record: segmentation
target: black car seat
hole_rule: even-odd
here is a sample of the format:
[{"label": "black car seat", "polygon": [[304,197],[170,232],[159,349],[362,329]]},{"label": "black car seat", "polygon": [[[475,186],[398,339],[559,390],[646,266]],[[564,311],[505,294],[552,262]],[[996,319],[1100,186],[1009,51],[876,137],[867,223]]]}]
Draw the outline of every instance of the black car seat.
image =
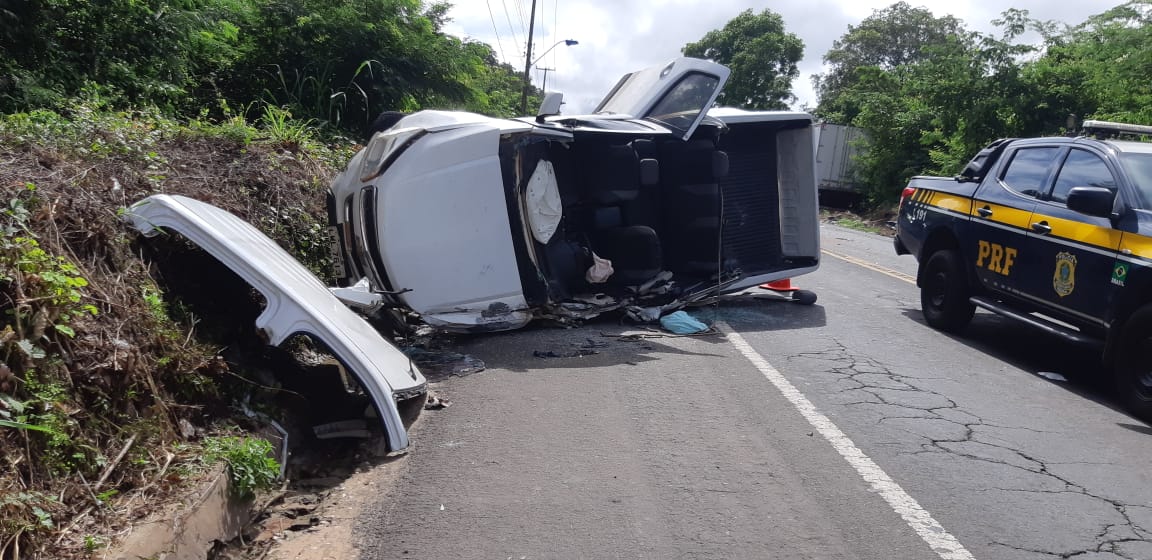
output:
[{"label": "black car seat", "polygon": [[608,280],[609,285],[633,286],[642,284],[653,278],[663,270],[662,253],[659,238],[652,228],[645,226],[619,226],[593,231],[590,237],[593,250],[597,255],[612,262],[614,273]]},{"label": "black car seat", "polygon": [[661,234],[664,240],[665,260],[670,270],[680,273],[711,275],[717,271],[720,257],[721,199],[718,181],[728,174],[728,154],[717,149],[712,139],[697,139],[682,143],[667,143],[662,146],[660,161],[663,191],[662,223]]},{"label": "black car seat", "polygon": [[587,203],[586,222],[591,248],[598,255],[612,261],[614,273],[607,283],[615,285],[635,285],[644,283],[662,271],[663,260],[659,238],[651,227],[632,224],[627,213],[640,196],[642,187],[656,185],[659,176],[657,160],[638,153],[637,145],[648,155],[652,152],[649,141],[637,140],[626,144],[592,143],[582,146],[577,159],[583,177]]}]

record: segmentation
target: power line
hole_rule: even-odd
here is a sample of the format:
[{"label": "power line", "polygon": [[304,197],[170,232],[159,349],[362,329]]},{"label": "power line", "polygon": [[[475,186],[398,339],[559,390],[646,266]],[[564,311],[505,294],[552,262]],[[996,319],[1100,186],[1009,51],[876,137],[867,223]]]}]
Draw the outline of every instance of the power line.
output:
[{"label": "power line", "polygon": [[[558,4],[559,0],[554,0],[553,19],[553,25],[552,30],[555,36],[560,36],[558,29],[557,17],[558,11]],[[557,53],[553,51],[552,56],[552,66],[555,67],[556,63]],[[546,73],[545,78],[546,80]]]},{"label": "power line", "polygon": [[507,0],[501,0],[504,11],[509,28],[513,38],[514,44],[518,52],[521,50],[510,15],[507,5]]},{"label": "power line", "polygon": [[516,3],[521,23],[521,30],[526,32],[526,28],[529,27],[528,23],[530,19],[525,17],[524,4],[528,1],[532,0],[520,0]]},{"label": "power line", "polygon": [[508,61],[504,53],[502,48],[502,44],[491,7],[490,0],[486,0],[486,2],[490,16],[490,18],[497,41],[497,46],[499,50],[502,61]]}]

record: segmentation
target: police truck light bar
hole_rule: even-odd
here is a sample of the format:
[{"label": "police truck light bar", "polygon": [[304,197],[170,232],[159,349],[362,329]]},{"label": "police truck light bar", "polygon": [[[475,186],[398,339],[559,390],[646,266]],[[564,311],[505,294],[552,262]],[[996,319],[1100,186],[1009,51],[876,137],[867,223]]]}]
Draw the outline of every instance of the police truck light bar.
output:
[{"label": "police truck light bar", "polygon": [[1085,132],[1091,131],[1110,132],[1118,134],[1128,134],[1147,135],[1152,136],[1152,126],[1136,125],[1132,124],[1095,120],[1084,120],[1082,127]]}]

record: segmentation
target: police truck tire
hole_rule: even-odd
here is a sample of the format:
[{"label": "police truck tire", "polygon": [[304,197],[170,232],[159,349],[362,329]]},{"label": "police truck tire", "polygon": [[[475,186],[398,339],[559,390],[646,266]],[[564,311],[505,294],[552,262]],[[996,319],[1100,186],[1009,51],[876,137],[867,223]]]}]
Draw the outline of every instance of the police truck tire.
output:
[{"label": "police truck tire", "polygon": [[962,266],[962,259],[956,250],[947,249],[936,251],[925,261],[921,279],[921,308],[926,321],[932,327],[942,331],[955,333],[965,328],[971,320],[976,308],[969,300],[969,292],[966,273]]},{"label": "police truck tire", "polygon": [[1152,420],[1152,303],[1137,309],[1124,325],[1118,342],[1115,366],[1115,380],[1119,398],[1130,412],[1135,416],[1146,421]]}]

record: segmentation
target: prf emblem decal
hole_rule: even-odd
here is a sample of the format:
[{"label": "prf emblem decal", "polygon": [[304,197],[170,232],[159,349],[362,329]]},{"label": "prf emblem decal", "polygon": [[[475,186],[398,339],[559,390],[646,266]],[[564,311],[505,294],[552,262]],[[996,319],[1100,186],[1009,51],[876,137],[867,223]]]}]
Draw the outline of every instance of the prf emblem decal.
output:
[{"label": "prf emblem decal", "polygon": [[1076,256],[1067,252],[1061,252],[1056,255],[1056,266],[1053,279],[1053,288],[1060,297],[1064,297],[1069,295],[1074,291],[1075,285],[1075,269],[1077,262]]},{"label": "prf emblem decal", "polygon": [[1125,286],[1126,277],[1130,266],[1125,262],[1118,261],[1114,263],[1111,280],[1111,284],[1122,287]]},{"label": "prf emblem decal", "polygon": [[992,243],[982,240],[978,240],[978,246],[976,267],[984,267],[993,272],[1008,276],[1018,254],[1017,248],[1006,247],[996,243]]}]

